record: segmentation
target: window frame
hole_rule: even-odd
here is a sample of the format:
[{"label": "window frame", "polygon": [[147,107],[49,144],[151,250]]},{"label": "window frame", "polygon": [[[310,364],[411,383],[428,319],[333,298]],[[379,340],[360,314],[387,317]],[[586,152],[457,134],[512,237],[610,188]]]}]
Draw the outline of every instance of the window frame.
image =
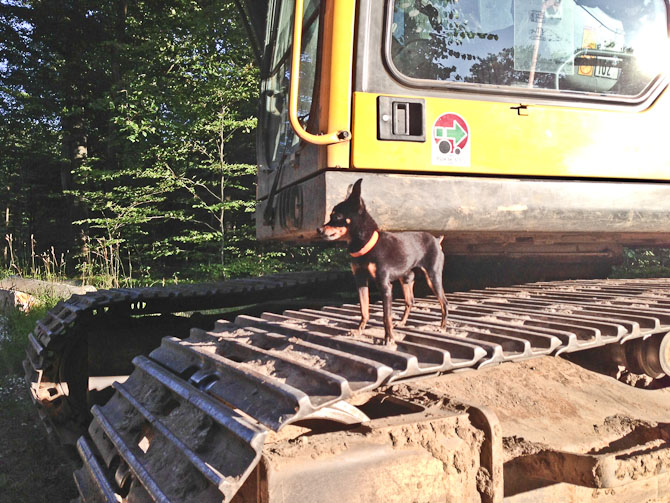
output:
[{"label": "window frame", "polygon": [[[261,171],[274,172],[285,162],[295,162],[295,153],[301,150],[304,146],[304,141],[298,138],[298,142],[290,147],[285,147],[284,153],[280,156],[271,160],[267,154],[267,149],[270,144],[265,126],[267,126],[264,93],[267,89],[267,82],[288,66],[289,72],[292,53],[292,44],[288,45],[281,57],[274,59],[278,34],[277,30],[279,26],[278,20],[283,3],[279,0],[269,3],[266,25],[266,39],[264,45],[264,53],[261,68],[257,114],[259,120],[256,136],[256,147],[257,163]],[[318,23],[315,72],[311,98],[309,117],[304,126],[309,131],[315,128],[319,92],[323,59],[322,55],[323,45],[324,0],[312,0],[319,4],[313,13],[303,18],[303,35],[314,23]],[[286,124],[288,121],[288,104],[289,94],[288,89],[285,94]],[[288,128],[293,139],[298,137],[289,124]],[[293,15],[291,15],[288,24],[292,31],[293,21]],[[303,45],[307,42],[303,39]]]},{"label": "window frame", "polygon": [[[501,97],[510,100],[540,101],[561,104],[568,102],[583,104],[622,105],[628,108],[651,104],[670,83],[670,71],[666,74],[661,72],[654,76],[640,93],[634,96],[618,95],[608,95],[585,91],[563,91],[551,89],[529,88],[505,86],[493,84],[469,83],[424,79],[407,76],[398,69],[393,60],[392,53],[394,9],[395,3],[401,0],[386,0],[385,17],[383,25],[382,44],[383,62],[388,72],[395,81],[404,86],[416,89],[439,90],[467,94],[476,94],[494,98]],[[666,33],[670,44],[670,0],[664,0],[666,11]]]}]

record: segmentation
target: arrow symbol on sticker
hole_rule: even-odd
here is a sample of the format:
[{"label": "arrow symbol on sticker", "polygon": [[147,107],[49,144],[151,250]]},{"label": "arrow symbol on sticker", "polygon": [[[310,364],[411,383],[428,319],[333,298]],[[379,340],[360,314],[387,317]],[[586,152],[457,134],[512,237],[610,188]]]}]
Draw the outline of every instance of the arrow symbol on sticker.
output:
[{"label": "arrow symbol on sticker", "polygon": [[447,138],[453,139],[455,144],[460,144],[463,139],[467,137],[468,134],[456,121],[453,128],[447,128]]},{"label": "arrow symbol on sticker", "polygon": [[437,127],[435,133],[437,138],[441,138],[452,139],[455,145],[460,144],[462,140],[466,138],[469,134],[455,121],[453,127]]}]

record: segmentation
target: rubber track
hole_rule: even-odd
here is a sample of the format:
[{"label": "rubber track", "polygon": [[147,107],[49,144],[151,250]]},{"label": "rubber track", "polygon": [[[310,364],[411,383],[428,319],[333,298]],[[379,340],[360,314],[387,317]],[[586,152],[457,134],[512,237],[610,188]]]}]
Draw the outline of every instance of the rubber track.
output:
[{"label": "rubber track", "polygon": [[[175,503],[191,501],[230,501],[260,458],[265,434],[305,418],[317,411],[322,415],[357,393],[373,390],[382,385],[419,378],[428,375],[598,347],[670,332],[670,280],[612,280],[529,284],[518,287],[489,289],[450,295],[449,325],[446,332],[439,331],[440,309],[433,299],[419,299],[406,327],[396,329],[403,339],[395,350],[372,343],[371,337],[383,337],[381,305],[374,305],[366,338],[347,335],[358,323],[358,307],[351,305],[266,314],[261,317],[239,316],[235,322],[219,322],[213,331],[193,330],[188,339],[164,338],[161,345],[148,356],[134,358],[135,370],[124,384],[115,383],[116,394],[106,405],[94,408],[88,439],[81,438],[79,448],[84,465],[76,474],[82,502],[112,501],[110,493],[127,494],[128,501],[157,501]],[[396,314],[401,315],[403,305],[396,304]]]},{"label": "rubber track", "polygon": [[102,290],[72,297],[59,303],[40,320],[29,337],[29,344],[24,362],[25,378],[46,429],[62,444],[74,448],[78,438],[85,430],[90,418],[87,408],[77,408],[69,399],[69,389],[63,381],[63,373],[67,371],[65,358],[88,338],[102,329],[113,319],[116,327],[124,321],[136,323],[138,319],[156,320],[155,314],[179,313],[240,306],[304,296],[314,296],[320,292],[331,292],[351,288],[351,272],[302,272],[282,274],[250,279],[239,279],[209,284],[189,284],[165,287]]}]

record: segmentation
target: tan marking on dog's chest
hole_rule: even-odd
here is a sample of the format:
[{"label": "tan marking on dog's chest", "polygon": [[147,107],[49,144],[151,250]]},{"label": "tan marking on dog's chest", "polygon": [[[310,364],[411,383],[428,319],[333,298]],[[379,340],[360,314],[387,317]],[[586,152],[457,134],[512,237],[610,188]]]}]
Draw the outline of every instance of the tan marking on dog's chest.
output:
[{"label": "tan marking on dog's chest", "polygon": [[376,279],[377,267],[375,263],[371,262],[366,265],[358,263],[351,263],[351,269],[354,274],[360,273],[364,271],[368,273],[368,274],[372,279]]}]

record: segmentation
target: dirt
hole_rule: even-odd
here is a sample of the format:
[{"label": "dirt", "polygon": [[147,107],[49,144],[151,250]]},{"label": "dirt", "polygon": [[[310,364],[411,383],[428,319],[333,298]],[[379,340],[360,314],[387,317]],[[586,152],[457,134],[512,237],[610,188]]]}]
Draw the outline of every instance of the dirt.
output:
[{"label": "dirt", "polygon": [[477,489],[480,494],[485,494],[489,496],[493,495],[493,484],[492,480],[491,475],[488,470],[484,467],[480,467],[477,473],[476,477]]},{"label": "dirt", "polygon": [[627,456],[621,456],[615,474],[618,480],[637,480],[656,475],[664,471],[670,462],[670,454],[666,448],[668,441],[658,440],[657,441],[648,443],[644,445],[645,450],[650,451],[650,455],[645,457]]},{"label": "dirt", "polygon": [[655,379],[645,374],[637,374],[633,373],[628,370],[623,366],[617,366],[618,370],[616,376],[619,381],[629,385],[633,387],[645,389],[649,388],[655,384]]},{"label": "dirt", "polygon": [[[331,357],[326,353],[322,353],[296,345],[300,342],[298,338],[272,339],[263,334],[243,329],[239,329],[234,331],[221,333],[200,331],[193,331],[189,340],[199,345],[199,350],[218,353],[225,357],[234,357],[235,361],[241,361],[255,371],[259,373],[273,378],[307,392],[317,394],[324,391],[319,388],[319,383],[307,372],[295,372],[294,367],[281,360],[285,358],[292,360],[310,369],[323,369],[327,367],[337,372],[339,361]],[[233,342],[241,344],[249,344],[253,341],[260,347],[264,348],[268,353],[250,357],[242,351],[238,351]],[[216,344],[230,342],[229,348],[224,344]]]},{"label": "dirt", "polygon": [[614,434],[620,437],[622,437],[629,434],[640,427],[647,428],[653,427],[656,424],[632,418],[625,415],[617,414],[615,415],[606,417],[602,425],[594,425],[594,430],[596,434],[603,435]]},{"label": "dirt", "polygon": [[415,308],[419,308],[423,310],[431,311],[433,309],[430,309],[438,304],[435,302],[430,302],[419,300],[417,300],[414,305]]},{"label": "dirt", "polygon": [[510,314],[496,312],[489,315],[482,316],[475,319],[480,322],[499,323],[517,326],[523,326],[526,320],[530,320],[530,316],[522,315],[516,317]]},{"label": "dirt", "polygon": [[448,375],[420,382],[420,388],[442,393],[464,402],[484,405],[493,409],[501,422],[504,437],[517,438],[516,446],[520,442],[534,445],[543,444],[552,449],[583,452],[601,449],[620,438],[631,425],[667,422],[667,411],[670,407],[670,389],[644,390],[631,387],[610,377],[592,372],[560,358],[545,357],[525,362],[502,364],[496,367]]},{"label": "dirt", "polygon": [[47,434],[30,399],[23,379],[17,376],[0,376],[0,463],[0,501],[27,503],[66,503],[77,496],[77,492],[72,475],[73,468],[63,451],[48,440]]},{"label": "dirt", "polygon": [[508,297],[514,298],[525,299],[529,299],[533,297],[529,291],[518,291],[507,295],[510,296]]},{"label": "dirt", "polygon": [[[476,501],[475,495],[467,492],[475,486],[488,493],[493,485],[487,470],[480,468],[478,452],[483,441],[483,432],[472,427],[466,414],[456,417],[440,418],[436,414],[431,422],[411,420],[405,423],[401,417],[376,420],[355,429],[319,434],[296,430],[297,437],[291,438],[277,438],[265,444],[264,455],[267,465],[278,469],[290,460],[290,464],[315,463],[336,455],[344,455],[346,460],[347,453],[366,452],[372,445],[383,446],[397,450],[416,452],[426,451],[431,454],[433,470],[430,477],[422,479],[425,486],[419,494],[427,501],[435,501],[428,497],[431,486],[441,481],[452,481],[450,491],[458,492],[451,501]],[[415,465],[407,477],[398,477],[403,481],[418,478],[426,466]],[[388,496],[378,494],[376,501],[385,501]],[[435,477],[435,466],[443,475]],[[385,482],[382,487],[389,491],[389,485]],[[369,482],[374,484],[373,475]]]},{"label": "dirt", "polygon": [[552,285],[550,289],[546,290],[545,292],[553,291],[562,292],[579,292],[584,289],[595,291],[601,289],[598,287],[578,287],[566,285],[559,286],[557,285]]},{"label": "dirt", "polygon": [[314,320],[310,323],[312,323],[316,325],[322,325],[329,326],[333,324],[333,320],[331,320],[327,318],[319,318]]},{"label": "dirt", "polygon": [[575,311],[580,311],[581,308],[572,304],[564,304],[559,303],[553,304],[547,306],[542,309],[543,312],[558,314],[563,314],[567,315],[574,314]]},{"label": "dirt", "polygon": [[481,299],[484,301],[488,303],[492,303],[507,304],[510,302],[507,298],[496,296],[495,296],[485,299]]},{"label": "dirt", "polygon": [[530,442],[522,438],[515,435],[510,436],[503,437],[503,444],[505,456],[504,461],[519,457],[533,455],[547,448],[546,444],[536,443]]},{"label": "dirt", "polygon": [[[205,500],[208,486],[203,477],[185,457],[178,447],[161,435],[155,435],[143,461],[150,469],[156,478],[160,480],[162,489],[169,495],[179,501],[191,501]],[[160,418],[168,429],[180,432],[180,440],[196,452],[207,463],[217,469],[226,468],[232,468],[221,463],[216,452],[212,453],[213,448],[216,444],[214,421],[202,412],[188,405],[182,404],[174,409],[166,416]],[[232,461],[229,456],[226,461]]]}]

